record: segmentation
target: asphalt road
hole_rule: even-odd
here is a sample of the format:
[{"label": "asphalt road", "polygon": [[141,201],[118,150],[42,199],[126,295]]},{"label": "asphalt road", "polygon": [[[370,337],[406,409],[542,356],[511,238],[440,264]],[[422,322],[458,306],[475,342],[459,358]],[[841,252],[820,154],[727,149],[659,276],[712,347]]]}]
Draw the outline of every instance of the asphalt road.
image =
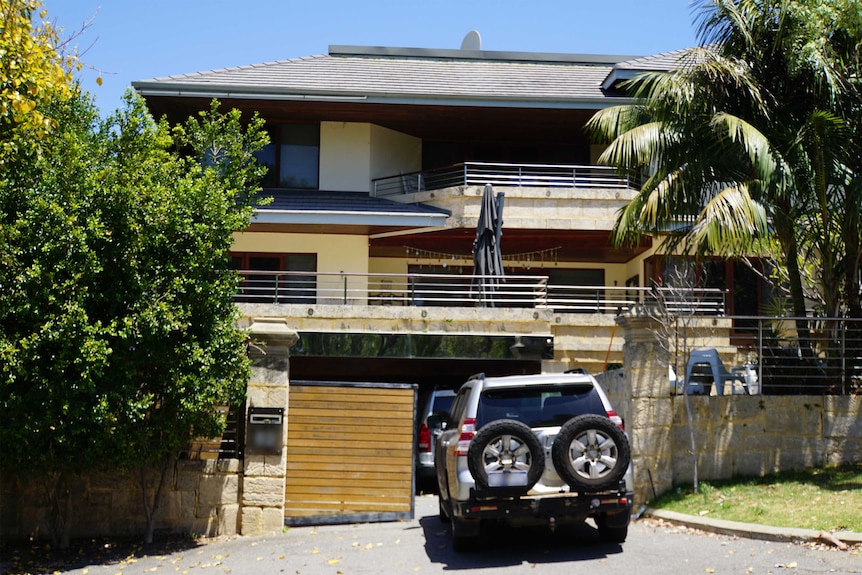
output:
[{"label": "asphalt road", "polygon": [[87,575],[201,575],[210,574],[255,575],[288,573],[292,575],[439,574],[455,571],[469,571],[476,574],[513,575],[519,574],[568,575],[575,573],[631,575],[766,574],[862,573],[862,557],[858,553],[795,544],[770,542],[709,534],[652,520],[640,520],[631,525],[627,542],[621,545],[601,543],[590,525],[551,533],[546,530],[496,530],[486,535],[474,551],[458,554],[451,549],[448,527],[438,520],[436,497],[428,495],[416,499],[416,519],[406,522],[291,528],[282,534],[269,537],[238,537],[190,544],[189,548],[162,555],[131,557],[99,565],[83,565],[67,573]]}]

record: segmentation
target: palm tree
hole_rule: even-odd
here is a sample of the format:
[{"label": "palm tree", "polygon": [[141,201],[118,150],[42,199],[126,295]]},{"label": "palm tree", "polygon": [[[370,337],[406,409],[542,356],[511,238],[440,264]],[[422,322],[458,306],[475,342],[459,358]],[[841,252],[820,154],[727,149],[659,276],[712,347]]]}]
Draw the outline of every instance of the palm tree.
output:
[{"label": "palm tree", "polygon": [[[854,183],[859,154],[848,143],[860,127],[848,121],[850,108],[858,119],[859,100],[851,71],[858,71],[859,22],[844,26],[836,15],[859,5],[858,0],[698,0],[694,5],[700,46],[684,52],[673,71],[645,74],[627,85],[637,103],[604,110],[593,116],[587,127],[596,138],[610,142],[600,161],[650,174],[637,196],[618,216],[613,239],[619,244],[632,241],[644,233],[667,235],[666,249],[701,255],[743,256],[766,252],[769,240],[774,238],[780,247],[780,261],[786,267],[793,313],[801,319],[807,314],[801,261],[818,261],[816,275],[825,315],[836,316],[842,309],[842,288],[849,292],[853,280],[840,276],[845,251],[858,260],[858,183]],[[796,322],[801,347],[810,354],[808,322],[803,319]],[[857,264],[854,277],[857,306],[859,269]],[[856,235],[847,239],[850,228]]]}]

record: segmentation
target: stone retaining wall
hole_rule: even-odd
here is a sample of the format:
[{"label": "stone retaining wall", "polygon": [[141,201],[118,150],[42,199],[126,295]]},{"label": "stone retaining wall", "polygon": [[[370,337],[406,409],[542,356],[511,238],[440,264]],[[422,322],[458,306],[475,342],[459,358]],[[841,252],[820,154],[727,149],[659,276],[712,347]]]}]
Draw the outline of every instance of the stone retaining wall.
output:
[{"label": "stone retaining wall", "polygon": [[[862,398],[847,396],[738,396],[723,397],[688,397],[691,411],[699,478],[722,479],[738,476],[760,476],[776,472],[814,466],[835,465],[862,459]],[[684,398],[676,395],[672,402],[671,438],[673,447],[672,480],[674,485],[689,484],[693,481],[693,462],[687,448],[691,442]]]},{"label": "stone retaining wall", "polygon": [[[213,536],[221,534],[237,534],[238,525],[239,495],[241,487],[240,462],[235,459],[222,460],[179,461],[169,474],[162,504],[156,515],[155,532],[160,533]],[[70,479],[72,514],[71,532],[74,537],[119,536],[133,536],[143,534],[146,524],[142,491],[137,474],[93,473]],[[3,540],[33,537],[50,537],[50,505],[44,482],[37,478],[12,477],[5,472],[0,494],[3,503],[0,530]],[[152,498],[153,486],[150,482],[147,494]]]},{"label": "stone retaining wall", "polygon": [[[618,322],[625,330],[624,371],[604,373],[600,379],[613,404],[625,422],[632,446],[636,502],[644,503],[677,486],[691,484],[693,480],[694,461],[692,453],[696,454],[698,480],[724,479],[736,476],[758,476],[812,466],[833,465],[862,460],[862,398],[847,396],[687,396],[671,395],[668,376],[668,354],[653,323],[648,317],[618,317]],[[693,433],[689,432],[689,412]]]},{"label": "stone retaining wall", "polygon": [[[286,467],[286,454],[283,448],[280,455],[246,454],[245,459],[180,460],[171,471],[156,518],[156,533],[211,536],[240,534],[256,535],[280,532],[283,528]],[[136,474],[94,472],[71,479],[71,537],[118,536],[136,536],[145,533],[146,521],[142,491]],[[247,390],[247,407],[281,408],[287,413],[288,397],[289,350],[299,338],[282,318],[253,318],[246,327],[254,344],[251,351],[252,373]],[[50,537],[51,506],[43,481],[15,476],[4,468],[0,480],[0,540]],[[282,446],[286,445],[287,425],[283,426]],[[150,492],[156,487],[148,485]]]}]

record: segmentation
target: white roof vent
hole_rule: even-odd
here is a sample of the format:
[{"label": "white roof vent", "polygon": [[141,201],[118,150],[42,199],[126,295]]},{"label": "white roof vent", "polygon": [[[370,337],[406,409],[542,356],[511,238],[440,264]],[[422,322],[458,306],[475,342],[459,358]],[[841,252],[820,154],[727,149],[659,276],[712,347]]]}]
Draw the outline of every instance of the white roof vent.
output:
[{"label": "white roof vent", "polygon": [[460,49],[463,50],[477,51],[481,50],[481,38],[479,32],[475,30],[471,30],[464,38],[461,45]]}]

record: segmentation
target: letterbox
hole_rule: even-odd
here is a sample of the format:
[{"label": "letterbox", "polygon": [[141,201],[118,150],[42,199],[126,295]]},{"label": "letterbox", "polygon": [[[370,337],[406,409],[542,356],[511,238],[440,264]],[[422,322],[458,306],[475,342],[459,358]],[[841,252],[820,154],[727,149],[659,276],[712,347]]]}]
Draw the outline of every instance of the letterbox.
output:
[{"label": "letterbox", "polygon": [[248,414],[246,453],[256,455],[280,455],[283,447],[284,413],[284,408],[262,407],[249,407]]}]

